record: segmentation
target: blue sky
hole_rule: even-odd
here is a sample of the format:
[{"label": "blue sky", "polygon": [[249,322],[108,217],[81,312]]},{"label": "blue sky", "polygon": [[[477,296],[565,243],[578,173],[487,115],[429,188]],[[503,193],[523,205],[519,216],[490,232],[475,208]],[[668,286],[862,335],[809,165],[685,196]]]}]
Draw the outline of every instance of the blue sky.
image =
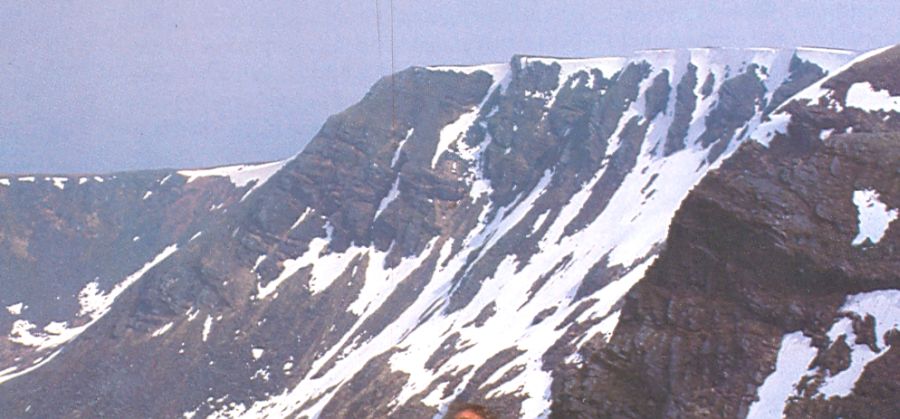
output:
[{"label": "blue sky", "polygon": [[[328,117],[357,101],[379,77],[390,72],[388,0],[378,0],[382,8],[376,17],[376,1],[175,1],[129,2],[109,0],[76,1],[4,1],[0,8],[0,173],[55,173],[96,172],[169,167],[196,167],[284,158],[299,151]],[[543,1],[430,1],[394,0],[395,69],[416,65],[503,62],[516,53],[562,56],[596,56],[621,54],[642,48],[712,46],[826,46],[865,50],[900,42],[900,2],[894,1]],[[378,16],[382,24],[379,44]]]}]

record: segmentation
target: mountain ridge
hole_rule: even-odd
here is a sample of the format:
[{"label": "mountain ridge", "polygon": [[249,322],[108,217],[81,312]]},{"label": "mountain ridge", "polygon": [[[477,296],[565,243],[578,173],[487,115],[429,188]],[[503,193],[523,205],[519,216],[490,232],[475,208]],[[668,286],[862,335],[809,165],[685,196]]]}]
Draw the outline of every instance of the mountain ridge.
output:
[{"label": "mountain ridge", "polygon": [[[556,372],[581,362],[583,345],[605,346],[629,303],[627,295],[664,252],[670,221],[689,192],[752,137],[778,151],[792,143],[783,139],[804,116],[796,96],[855,57],[814,51],[821,64],[799,58],[795,50],[754,49],[734,50],[695,49],[646,53],[628,60],[612,57],[575,61],[516,56],[509,63],[483,67],[413,67],[378,82],[362,101],[330,119],[297,157],[271,163],[278,171],[245,182],[220,169],[215,176],[176,176],[171,197],[182,197],[191,191],[204,197],[195,210],[227,203],[208,216],[194,210],[197,227],[161,238],[154,247],[180,246],[127,288],[83,338],[64,343],[55,362],[32,353],[45,366],[16,379],[23,390],[0,394],[0,407],[33,415],[95,414],[234,417],[245,416],[415,416],[451,414],[464,400],[486,405],[503,417],[549,415]],[[54,406],[20,396],[44,387],[40,378],[59,384],[62,398]],[[11,358],[0,357],[0,378],[25,370]],[[23,346],[0,336],[0,353]],[[146,396],[136,397],[139,378],[152,385]],[[149,358],[168,367],[148,369],[135,361]],[[171,398],[169,407],[152,404],[159,394]],[[190,383],[164,371],[189,372]],[[115,363],[97,370],[104,356],[114,356]],[[791,118],[766,119],[791,108]],[[84,397],[100,397],[98,404],[83,405]],[[70,375],[59,375],[46,368],[65,368]],[[86,387],[78,383],[93,380],[107,384]],[[0,185],[0,203],[9,195]]]}]

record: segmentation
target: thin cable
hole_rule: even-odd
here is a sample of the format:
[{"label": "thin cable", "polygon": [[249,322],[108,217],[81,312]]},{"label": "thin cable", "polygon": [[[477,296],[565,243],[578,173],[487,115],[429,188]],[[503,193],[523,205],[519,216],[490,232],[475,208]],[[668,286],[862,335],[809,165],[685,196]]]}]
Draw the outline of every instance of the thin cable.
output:
[{"label": "thin cable", "polygon": [[380,60],[381,53],[382,47],[381,23],[380,12],[380,6],[378,0],[375,0],[375,7],[376,25],[377,37],[379,62]]},{"label": "thin cable", "polygon": [[389,20],[390,28],[390,66],[392,98],[391,108],[392,116],[392,129],[396,129],[396,89],[394,81],[395,66],[394,43],[394,11],[393,0],[389,0],[390,12]]}]

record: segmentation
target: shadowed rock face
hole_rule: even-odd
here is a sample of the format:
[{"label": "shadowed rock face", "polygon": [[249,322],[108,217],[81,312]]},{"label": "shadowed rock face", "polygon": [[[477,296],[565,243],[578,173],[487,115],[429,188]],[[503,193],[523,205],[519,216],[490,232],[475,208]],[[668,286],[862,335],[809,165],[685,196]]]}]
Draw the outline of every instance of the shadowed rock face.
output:
[{"label": "shadowed rock face", "polygon": [[[846,357],[858,350],[855,340],[829,346],[822,337],[849,292],[865,292],[893,284],[887,267],[872,277],[873,265],[890,267],[893,235],[864,250],[876,265],[841,263],[860,249],[847,248],[856,217],[851,199],[832,207],[810,206],[858,187],[876,188],[892,209],[898,207],[887,175],[865,177],[871,156],[889,157],[892,120],[861,113],[846,121],[827,112],[828,102],[778,105],[792,93],[819,81],[856,54],[836,51],[696,49],[645,51],[631,57],[572,60],[516,56],[507,64],[466,67],[411,68],[378,82],[359,103],[330,118],[304,151],[290,160],[250,168],[177,173],[166,183],[162,173],[121,175],[134,183],[113,195],[86,195],[81,206],[57,200],[52,205],[81,215],[99,207],[123,220],[98,222],[109,230],[92,240],[74,234],[68,251],[91,264],[107,266],[99,292],[83,291],[91,279],[82,274],[70,286],[67,309],[34,321],[33,335],[54,321],[86,326],[77,336],[54,347],[27,346],[15,307],[0,314],[11,333],[0,336],[0,410],[24,417],[162,416],[213,417],[534,417],[553,414],[665,415],[745,412],[773,364],[783,334],[800,330],[817,337],[822,375],[849,369]],[[0,250],[0,257],[14,258],[16,285],[59,246],[45,239]],[[23,184],[0,190],[0,206],[24,215],[53,195],[34,188],[31,201],[10,198]],[[855,124],[857,131],[819,143],[820,115],[836,124]],[[686,302],[670,313],[663,302],[682,296],[728,301],[699,309]],[[857,337],[878,344],[879,325],[859,315]],[[824,287],[817,274],[836,282],[864,273],[872,285]],[[125,247],[135,228],[154,239],[141,253]],[[8,224],[12,244],[33,236],[22,219]],[[766,119],[791,111],[791,124],[777,132]],[[776,275],[802,268],[789,293]],[[65,231],[83,223],[78,217],[57,222],[50,230]],[[143,203],[151,185],[167,186],[150,197],[166,197],[159,204]],[[50,294],[29,294],[16,288],[22,300],[54,301]],[[619,384],[601,393],[596,372]],[[817,292],[801,304],[792,301],[812,286]],[[773,135],[759,137],[769,148],[748,140],[762,130]],[[865,121],[882,130],[859,135]],[[820,217],[829,217],[833,231],[819,228]],[[847,185],[849,179],[870,179],[873,185]],[[640,400],[627,390],[651,391]],[[705,358],[692,358],[698,341]]]}]

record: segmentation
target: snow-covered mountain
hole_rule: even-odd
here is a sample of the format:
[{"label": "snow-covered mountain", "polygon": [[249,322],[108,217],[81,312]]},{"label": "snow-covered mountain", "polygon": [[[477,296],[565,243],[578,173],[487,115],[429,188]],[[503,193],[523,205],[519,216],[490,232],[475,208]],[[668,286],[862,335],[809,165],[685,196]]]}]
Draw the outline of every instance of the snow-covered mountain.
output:
[{"label": "snow-covered mountain", "polygon": [[[516,56],[507,64],[411,68],[378,82],[360,102],[330,119],[301,154],[281,162],[201,170],[124,173],[112,177],[0,176],[0,257],[2,283],[0,333],[0,409],[14,417],[439,417],[467,411],[488,417],[765,416],[787,408],[816,413],[889,411],[897,397],[871,395],[890,378],[856,391],[876,362],[891,372],[898,317],[897,229],[890,227],[900,205],[897,151],[900,47],[863,54],[824,48],[640,50],[629,57],[574,59]],[[810,390],[786,406],[800,381]]]}]

